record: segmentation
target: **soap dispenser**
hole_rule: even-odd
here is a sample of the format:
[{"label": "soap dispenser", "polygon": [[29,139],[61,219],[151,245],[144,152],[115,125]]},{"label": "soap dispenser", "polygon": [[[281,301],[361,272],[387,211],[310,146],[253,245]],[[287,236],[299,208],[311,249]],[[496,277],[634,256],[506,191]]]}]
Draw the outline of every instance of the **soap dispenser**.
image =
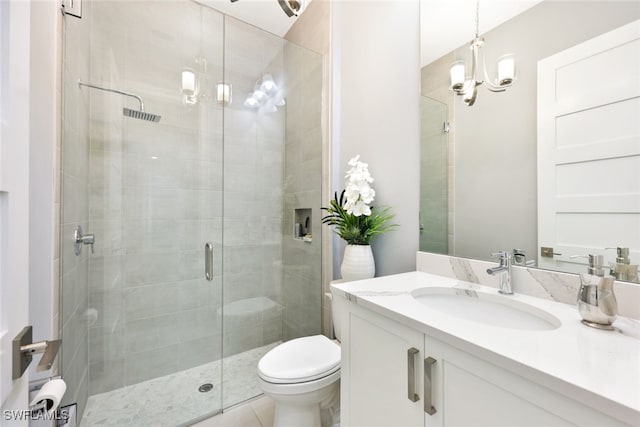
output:
[{"label": "soap dispenser", "polygon": [[618,280],[634,282],[638,282],[638,265],[631,264],[629,256],[629,248],[618,247],[616,248],[604,248],[607,249],[616,249],[617,252],[616,263],[610,263],[611,269],[611,274]]},{"label": "soap dispenser", "polygon": [[600,329],[609,330],[614,330],[612,324],[615,320],[617,316],[617,303],[613,289],[614,277],[609,275],[605,276],[604,271],[604,257],[601,255],[590,255],[586,256],[573,256],[570,258],[583,257],[588,258],[589,263],[587,274],[581,273],[580,276],[581,284],[578,294],[577,303],[579,312],[582,317],[582,323],[588,326]]}]

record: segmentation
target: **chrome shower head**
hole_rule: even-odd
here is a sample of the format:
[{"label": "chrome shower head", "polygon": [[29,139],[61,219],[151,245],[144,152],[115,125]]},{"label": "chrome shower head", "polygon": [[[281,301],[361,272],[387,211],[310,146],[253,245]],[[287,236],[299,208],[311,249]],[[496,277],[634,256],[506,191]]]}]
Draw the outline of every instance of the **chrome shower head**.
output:
[{"label": "chrome shower head", "polygon": [[123,114],[128,117],[144,120],[146,121],[159,122],[162,116],[139,110],[133,110],[125,107],[123,110]]},{"label": "chrome shower head", "polygon": [[140,105],[140,110],[134,110],[127,108],[123,108],[123,112],[124,116],[158,123],[162,117],[159,115],[148,113],[144,111],[144,103],[141,97],[135,94],[122,91],[117,89],[113,89],[99,86],[87,83],[83,83],[82,81],[78,80],[79,87],[85,86],[91,88],[122,95],[130,97],[137,99]]}]

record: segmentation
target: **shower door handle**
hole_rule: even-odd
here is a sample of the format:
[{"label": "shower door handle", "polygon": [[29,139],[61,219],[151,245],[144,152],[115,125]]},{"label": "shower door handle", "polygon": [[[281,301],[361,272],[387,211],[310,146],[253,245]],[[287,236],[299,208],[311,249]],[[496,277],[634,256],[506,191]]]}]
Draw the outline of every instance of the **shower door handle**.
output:
[{"label": "shower door handle", "polygon": [[205,245],[205,277],[207,281],[213,281],[213,247],[212,243],[208,242]]}]

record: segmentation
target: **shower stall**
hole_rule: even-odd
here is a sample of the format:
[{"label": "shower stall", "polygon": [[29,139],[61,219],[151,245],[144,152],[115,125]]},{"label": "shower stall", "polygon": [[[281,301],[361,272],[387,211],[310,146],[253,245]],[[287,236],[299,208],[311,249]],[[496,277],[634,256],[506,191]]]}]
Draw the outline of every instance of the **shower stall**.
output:
[{"label": "shower stall", "polygon": [[61,250],[61,286],[62,374],[68,386],[64,404],[76,403],[80,425],[187,425],[260,394],[257,379],[257,362],[266,351],[284,340],[321,333],[321,120],[322,56],[193,1],[83,1],[82,18],[65,15],[64,36]]},{"label": "shower stall", "polygon": [[426,96],[421,96],[420,102],[421,122],[420,161],[420,228],[419,247],[420,251],[449,254],[449,186],[449,166],[450,162],[449,155],[451,141],[449,141],[450,125],[448,119],[448,109],[445,103]]}]

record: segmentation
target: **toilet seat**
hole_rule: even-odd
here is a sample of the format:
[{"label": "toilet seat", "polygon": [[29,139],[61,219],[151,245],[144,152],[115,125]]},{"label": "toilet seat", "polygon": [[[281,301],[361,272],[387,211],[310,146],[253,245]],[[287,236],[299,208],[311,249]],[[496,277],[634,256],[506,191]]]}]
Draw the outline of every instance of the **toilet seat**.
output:
[{"label": "toilet seat", "polygon": [[305,383],[328,377],[340,370],[340,346],[323,335],[298,338],[284,343],[276,347],[263,356],[258,365],[259,376],[264,382],[275,384],[294,384]]},{"label": "toilet seat", "polygon": [[260,387],[265,393],[274,397],[274,395],[283,396],[299,396],[301,397],[308,393],[313,393],[328,387],[339,382],[341,372],[339,369],[324,377],[311,381],[296,383],[274,383],[264,380],[261,376],[259,379]]}]

